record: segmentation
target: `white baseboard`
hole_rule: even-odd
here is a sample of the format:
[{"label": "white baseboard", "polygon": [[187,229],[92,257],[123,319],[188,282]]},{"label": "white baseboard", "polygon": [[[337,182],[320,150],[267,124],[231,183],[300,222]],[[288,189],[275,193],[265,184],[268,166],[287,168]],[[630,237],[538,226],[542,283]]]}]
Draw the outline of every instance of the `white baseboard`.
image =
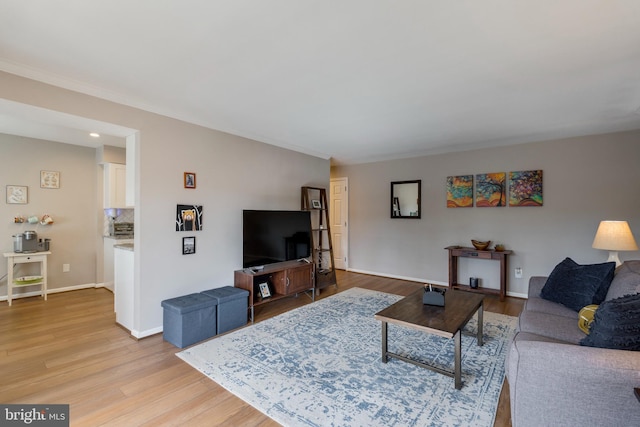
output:
[{"label": "white baseboard", "polygon": [[112,281],[110,282],[104,282],[96,284],[95,288],[104,288],[112,292],[113,294],[114,290],[114,282]]},{"label": "white baseboard", "polygon": [[[48,288],[46,293],[48,295],[56,293],[72,291],[91,288],[96,288],[101,287],[100,284],[92,283],[87,284],[77,285],[60,288]],[[42,293],[41,291],[30,291],[32,292],[21,293],[12,295],[12,300],[36,296],[40,296]],[[5,296],[0,296],[0,301],[8,301],[8,295],[3,295]]]},{"label": "white baseboard", "polygon": [[163,332],[163,328],[164,327],[161,326],[154,328],[143,331],[139,331],[135,330],[130,331],[131,336],[132,336],[138,339],[143,338]]},{"label": "white baseboard", "polygon": [[[427,279],[422,278],[418,278],[388,274],[383,273],[357,269],[349,268],[348,267],[347,271],[352,272],[390,278],[402,280],[411,281],[421,283],[428,283],[448,287],[448,282],[445,282]],[[527,294],[518,293],[512,292],[507,291],[507,296],[520,298],[527,299]]]},{"label": "white baseboard", "polygon": [[364,270],[348,268],[347,271],[358,273],[371,275],[390,278],[409,281],[423,283],[428,283],[436,285],[444,286],[448,286],[448,282],[437,281],[428,279],[403,276],[370,271]]}]

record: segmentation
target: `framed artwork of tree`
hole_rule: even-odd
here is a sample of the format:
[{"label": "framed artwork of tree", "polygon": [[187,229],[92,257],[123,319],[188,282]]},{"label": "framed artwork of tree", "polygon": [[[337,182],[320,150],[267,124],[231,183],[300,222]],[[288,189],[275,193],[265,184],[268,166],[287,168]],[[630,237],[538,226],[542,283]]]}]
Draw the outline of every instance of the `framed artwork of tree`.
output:
[{"label": "framed artwork of tree", "polygon": [[502,207],[506,206],[506,173],[502,172],[498,173],[476,174],[476,207]]}]

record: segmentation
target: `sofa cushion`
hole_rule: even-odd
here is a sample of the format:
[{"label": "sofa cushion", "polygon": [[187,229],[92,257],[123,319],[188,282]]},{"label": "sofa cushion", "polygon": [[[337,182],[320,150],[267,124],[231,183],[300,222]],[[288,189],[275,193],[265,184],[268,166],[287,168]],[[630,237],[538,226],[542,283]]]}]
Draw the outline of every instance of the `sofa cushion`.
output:
[{"label": "sofa cushion", "polygon": [[544,337],[577,345],[585,336],[578,326],[578,314],[575,312],[573,318],[569,317],[553,315],[547,313],[531,311],[523,311],[518,318],[518,331],[533,334]]},{"label": "sofa cushion", "polygon": [[640,351],[640,294],[634,294],[603,302],[595,313],[594,320],[591,326],[589,335],[580,341],[580,344],[585,346],[615,349]]},{"label": "sofa cushion", "polygon": [[626,295],[640,293],[640,260],[631,260],[629,261],[625,261],[621,266],[616,269],[615,274],[608,291],[605,300],[615,299]]},{"label": "sofa cushion", "polygon": [[544,299],[540,297],[530,297],[525,301],[523,311],[536,311],[559,316],[568,317],[572,319],[576,319],[576,312],[572,309],[560,304]]},{"label": "sofa cushion", "polygon": [[554,268],[541,291],[541,297],[545,299],[565,305],[577,312],[583,307],[590,304],[600,304],[605,298],[614,275],[615,263],[611,262],[598,264],[582,265],[575,263],[571,258],[566,258]]}]

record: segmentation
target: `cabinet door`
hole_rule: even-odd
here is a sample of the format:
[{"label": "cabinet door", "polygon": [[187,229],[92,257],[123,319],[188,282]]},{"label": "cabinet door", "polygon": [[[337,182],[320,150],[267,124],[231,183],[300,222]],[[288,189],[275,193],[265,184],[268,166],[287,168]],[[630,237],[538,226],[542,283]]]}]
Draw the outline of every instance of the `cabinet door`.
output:
[{"label": "cabinet door", "polygon": [[105,170],[104,181],[104,208],[126,208],[126,166],[121,164],[115,164],[109,163],[104,165]]},{"label": "cabinet door", "polygon": [[269,280],[276,294],[284,295],[288,294],[287,287],[287,279],[285,271],[277,271],[270,274]]},{"label": "cabinet door", "polygon": [[287,269],[288,290],[288,294],[298,293],[312,288],[312,278],[311,274],[312,270],[312,265],[308,264],[297,268]]}]

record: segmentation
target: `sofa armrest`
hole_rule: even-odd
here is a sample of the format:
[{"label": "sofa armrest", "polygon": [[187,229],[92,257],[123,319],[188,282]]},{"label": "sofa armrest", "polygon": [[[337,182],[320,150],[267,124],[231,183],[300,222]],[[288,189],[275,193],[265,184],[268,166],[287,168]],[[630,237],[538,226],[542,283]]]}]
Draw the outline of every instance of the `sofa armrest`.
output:
[{"label": "sofa armrest", "polygon": [[531,297],[540,297],[541,291],[545,284],[547,280],[547,276],[531,276],[529,281],[528,296]]},{"label": "sofa armrest", "polygon": [[598,425],[640,425],[640,405],[634,395],[634,387],[640,386],[640,356],[638,352],[604,349],[549,342],[516,339],[511,345],[507,369],[507,374],[510,388],[512,421],[514,427],[557,425],[569,426]]}]

